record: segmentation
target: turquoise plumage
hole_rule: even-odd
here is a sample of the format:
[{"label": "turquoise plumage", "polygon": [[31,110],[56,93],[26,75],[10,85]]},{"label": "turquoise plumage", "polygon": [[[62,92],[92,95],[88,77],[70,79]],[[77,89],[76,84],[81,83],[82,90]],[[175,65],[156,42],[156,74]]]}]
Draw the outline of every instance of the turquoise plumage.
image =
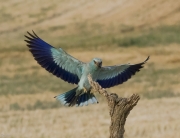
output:
[{"label": "turquoise plumage", "polygon": [[87,77],[90,73],[93,80],[98,82],[103,88],[108,88],[117,85],[121,84],[131,78],[131,76],[135,74],[137,72],[142,68],[144,63],[150,58],[148,57],[144,62],[137,64],[127,64],[111,66],[102,67],[102,60],[98,58],[96,58],[92,59],[89,63],[84,63],[73,57],[60,48],[58,49],[53,47],[44,41],[40,38],[33,32],[33,34],[32,34],[28,32],[27,31],[28,35],[27,37],[25,34],[27,45],[34,58],[41,66],[54,75],[68,82],[68,83],[77,84],[77,87],[69,91],[54,97],[58,100],[64,105],[69,106],[82,106],[90,104],[98,103],[97,99],[96,98],[92,92],[91,94],[91,87]]}]

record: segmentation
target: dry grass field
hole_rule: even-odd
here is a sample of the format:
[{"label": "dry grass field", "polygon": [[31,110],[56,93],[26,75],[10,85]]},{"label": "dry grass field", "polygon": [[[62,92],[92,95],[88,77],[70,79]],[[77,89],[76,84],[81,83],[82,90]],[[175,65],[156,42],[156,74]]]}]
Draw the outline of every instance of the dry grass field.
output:
[{"label": "dry grass field", "polygon": [[[77,107],[69,108],[64,107],[56,109],[39,110],[27,111],[10,111],[4,112],[0,114],[0,120],[1,124],[0,129],[2,133],[12,138],[30,138],[34,137],[41,138],[60,138],[58,137],[67,138],[93,138],[104,138],[108,137],[109,133],[109,128],[110,122],[107,105],[104,103],[100,103],[102,104],[87,106],[89,107],[75,108]],[[176,138],[180,138],[180,131],[179,133],[180,126],[180,122],[179,118],[180,114],[179,110],[180,103],[179,98],[162,98],[164,99],[142,100],[140,101],[130,114],[127,121],[126,127],[125,137],[128,138],[136,137],[139,138],[165,138],[171,137]]]},{"label": "dry grass field", "polygon": [[85,107],[78,108],[74,107],[69,108],[61,106],[53,97],[56,95],[67,91],[76,86],[66,83],[50,74],[38,65],[28,50],[24,41],[24,34],[28,31],[34,30],[39,36],[49,43],[56,47],[61,47],[75,57],[85,62],[89,61],[94,57],[98,57],[103,59],[103,65],[110,65],[128,63],[135,63],[142,62],[148,55],[152,56],[143,69],[129,80],[121,85],[108,89],[109,92],[116,92],[119,96],[128,97],[134,93],[138,93],[142,97],[138,104],[131,112],[127,120],[125,138],[179,138],[180,136],[180,45],[180,1],[174,0],[146,0],[142,1],[138,0],[91,0],[93,1],[83,0],[76,1],[70,0],[62,0],[42,1],[8,0],[0,2],[0,80],[0,138],[88,138],[92,137],[97,138],[105,138],[109,136],[109,126],[110,120],[107,106],[104,98],[97,94],[97,98],[101,102],[97,105],[92,105]]}]

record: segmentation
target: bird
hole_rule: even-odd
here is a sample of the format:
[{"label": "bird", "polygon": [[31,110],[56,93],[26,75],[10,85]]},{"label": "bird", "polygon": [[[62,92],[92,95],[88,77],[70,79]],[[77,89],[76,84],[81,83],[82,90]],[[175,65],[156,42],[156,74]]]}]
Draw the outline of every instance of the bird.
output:
[{"label": "bird", "polygon": [[111,66],[102,66],[102,60],[99,58],[94,58],[89,62],[86,63],[79,60],[67,53],[61,48],[56,48],[52,46],[43,40],[32,30],[32,33],[28,32],[25,36],[25,40],[28,47],[34,58],[37,62],[39,64],[49,72],[67,82],[72,84],[76,84],[76,87],[64,93],[58,95],[54,97],[62,104],[69,107],[74,106],[86,106],[90,104],[95,104],[99,103],[97,99],[92,91],[92,88],[88,80],[88,75],[91,75],[93,81],[98,82],[102,88],[109,88],[121,84],[131,78],[135,73],[140,71],[144,64],[149,60],[149,55],[144,62],[136,64],[123,64]]}]

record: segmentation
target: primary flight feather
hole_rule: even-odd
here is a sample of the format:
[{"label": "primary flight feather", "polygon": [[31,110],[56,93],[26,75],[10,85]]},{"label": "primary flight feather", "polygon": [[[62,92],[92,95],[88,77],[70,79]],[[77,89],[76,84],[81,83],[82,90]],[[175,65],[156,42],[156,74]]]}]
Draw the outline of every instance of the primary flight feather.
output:
[{"label": "primary flight feather", "polygon": [[34,58],[41,66],[54,75],[68,82],[68,83],[77,84],[77,87],[69,91],[59,95],[55,97],[58,100],[63,104],[69,106],[82,106],[99,102],[97,100],[93,93],[91,93],[91,86],[89,83],[88,79],[88,75],[91,74],[92,79],[97,82],[104,88],[108,88],[117,85],[121,84],[131,78],[132,74],[133,75],[140,70],[149,58],[149,56],[144,62],[137,64],[125,64],[112,66],[108,66],[102,67],[102,60],[98,58],[96,58],[92,59],[89,63],[84,63],[73,57],[60,48],[59,49],[55,48],[41,39],[33,32],[32,34],[28,32],[27,31],[28,35],[25,35],[27,44],[28,47]]}]

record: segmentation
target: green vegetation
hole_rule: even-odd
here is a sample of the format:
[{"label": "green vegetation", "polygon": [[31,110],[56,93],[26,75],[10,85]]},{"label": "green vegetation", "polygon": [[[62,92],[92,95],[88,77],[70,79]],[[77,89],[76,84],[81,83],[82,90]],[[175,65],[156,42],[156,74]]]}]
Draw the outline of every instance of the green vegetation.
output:
[{"label": "green vegetation", "polygon": [[49,91],[57,93],[61,93],[66,91],[72,87],[75,87],[72,85],[64,82],[58,78],[52,75],[47,72],[47,75],[39,75],[36,73],[24,75],[19,72],[18,75],[13,76],[15,77],[0,76],[1,84],[0,95],[6,95],[11,94],[15,95],[18,94],[29,94],[42,93],[42,95],[45,91]]},{"label": "green vegetation", "polygon": [[58,108],[62,106],[58,101],[50,101],[52,102],[48,101],[43,101],[37,100],[34,104],[30,105],[30,104],[25,105],[24,107],[24,104],[22,108],[22,105],[21,105],[17,103],[10,104],[9,107],[10,110],[32,110],[43,109],[41,110],[49,109]]},{"label": "green vegetation", "polygon": [[180,26],[162,26],[164,27],[153,28],[155,29],[150,29],[146,32],[142,34],[134,35],[130,35],[123,38],[117,39],[115,39],[115,42],[120,46],[140,46],[142,47],[147,46],[164,45],[170,44],[173,43],[179,43],[180,45],[180,35],[179,37],[180,31]]},{"label": "green vegetation", "polygon": [[[99,24],[89,24],[83,23],[79,24],[75,23],[77,24],[72,25],[75,30],[75,33],[70,31],[69,32],[69,27],[63,25],[50,27],[48,30],[44,30],[40,29],[36,31],[35,29],[35,31],[39,36],[50,44],[56,47],[69,48],[81,48],[92,49],[103,46],[105,48],[111,46],[128,47],[133,46],[142,47],[162,45],[166,45],[173,44],[173,43],[180,44],[180,27],[179,25],[169,26],[162,26],[154,28],[144,29],[139,30],[133,29],[131,28],[133,27],[127,27],[125,28],[122,26],[117,29],[113,29],[113,27],[105,28]],[[10,36],[15,38],[8,40],[8,36],[4,35],[1,40],[5,40],[4,39],[10,43],[5,47],[0,47],[1,52],[18,51],[25,51],[27,50],[25,42],[22,40],[26,39],[23,37],[26,32],[22,32],[15,36]],[[65,35],[61,35],[57,33],[59,32],[66,33]],[[6,44],[2,42],[0,42],[1,46]]]},{"label": "green vegetation", "polygon": [[31,104],[27,104],[24,108],[24,104],[23,107],[18,103],[14,103],[9,105],[9,109],[12,110],[33,110],[42,109],[42,110],[49,109],[58,108],[62,105],[57,101],[51,101],[53,102],[43,101],[37,100],[34,104],[30,105]]},{"label": "green vegetation", "polygon": [[63,47],[90,47],[107,46],[116,45],[121,47],[138,46],[143,47],[147,46],[166,45],[174,43],[180,44],[180,36],[179,38],[180,30],[180,26],[161,26],[156,28],[144,30],[137,31],[133,29],[131,29],[127,32],[121,29],[120,30],[119,32],[115,31],[114,32],[110,30],[106,31],[103,31],[102,27],[97,26],[99,25],[90,26],[89,30],[87,25],[79,25],[79,31],[77,34],[71,35],[61,36],[58,38],[58,42],[56,42],[56,45],[59,45]]},{"label": "green vegetation", "polygon": [[151,99],[162,98],[169,98],[179,96],[179,94],[176,94],[170,90],[159,90],[161,89],[154,91],[147,91],[141,94],[143,98]]}]

